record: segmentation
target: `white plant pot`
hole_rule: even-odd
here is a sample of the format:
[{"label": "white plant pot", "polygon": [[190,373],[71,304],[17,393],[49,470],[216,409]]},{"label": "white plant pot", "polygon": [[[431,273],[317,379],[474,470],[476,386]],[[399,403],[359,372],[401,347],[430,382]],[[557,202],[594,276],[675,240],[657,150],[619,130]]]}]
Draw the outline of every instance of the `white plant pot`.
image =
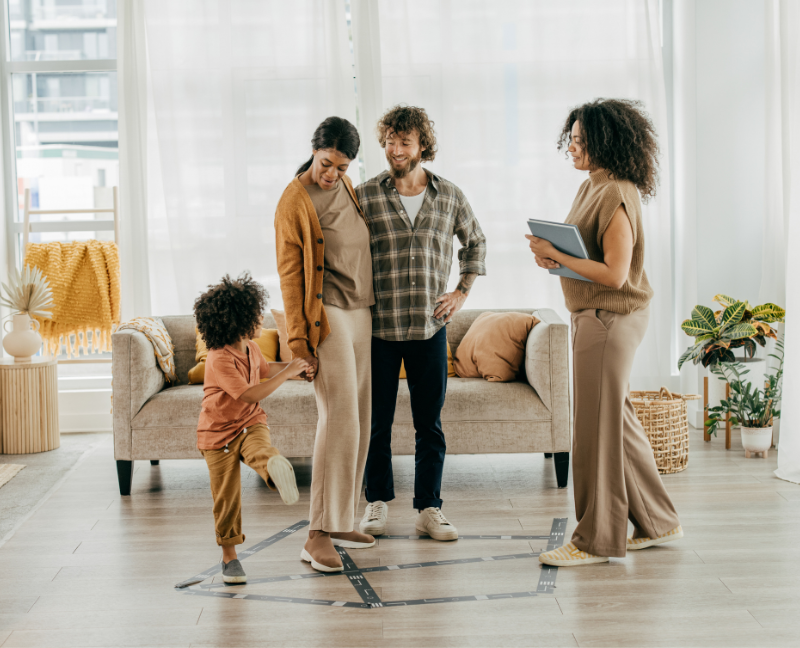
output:
[{"label": "white plant pot", "polygon": [[742,445],[748,457],[752,453],[765,453],[769,450],[772,444],[772,427],[760,428],[750,428],[742,426],[741,431],[741,437]]},{"label": "white plant pot", "polygon": [[[37,353],[42,345],[42,339],[38,332],[39,322],[31,319],[28,314],[17,314],[12,317],[12,322],[6,321],[2,327],[6,333],[3,339],[3,349],[14,358],[16,362],[30,362],[33,355]],[[13,324],[10,333],[7,328],[8,323]]]}]

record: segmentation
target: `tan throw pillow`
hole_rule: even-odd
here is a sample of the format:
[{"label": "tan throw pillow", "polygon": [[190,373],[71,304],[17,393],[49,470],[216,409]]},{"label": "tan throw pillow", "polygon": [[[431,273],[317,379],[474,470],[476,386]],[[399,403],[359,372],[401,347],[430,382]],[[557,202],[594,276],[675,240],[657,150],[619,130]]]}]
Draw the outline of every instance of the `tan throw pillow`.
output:
[{"label": "tan throw pillow", "polygon": [[[279,339],[279,362],[291,362],[293,358],[293,354],[288,345],[288,338],[285,314],[285,311],[271,309],[271,313],[276,323]],[[292,380],[305,380],[304,376],[295,376]]]},{"label": "tan throw pillow", "polygon": [[480,315],[471,326],[458,347],[454,361],[454,367],[457,375],[465,378],[481,377],[492,382],[508,382],[516,380],[524,360],[527,338],[533,326],[540,321],[533,316],[522,313],[500,313],[488,312]]},{"label": "tan throw pillow", "polygon": [[[198,364],[188,371],[189,384],[204,384],[205,365],[207,358],[208,350],[204,341],[198,330],[196,328],[196,361]],[[262,354],[267,362],[276,362],[277,358],[279,339],[278,331],[275,329],[262,329],[260,337],[254,340],[259,347]],[[260,382],[264,382],[268,378],[264,377]]]}]

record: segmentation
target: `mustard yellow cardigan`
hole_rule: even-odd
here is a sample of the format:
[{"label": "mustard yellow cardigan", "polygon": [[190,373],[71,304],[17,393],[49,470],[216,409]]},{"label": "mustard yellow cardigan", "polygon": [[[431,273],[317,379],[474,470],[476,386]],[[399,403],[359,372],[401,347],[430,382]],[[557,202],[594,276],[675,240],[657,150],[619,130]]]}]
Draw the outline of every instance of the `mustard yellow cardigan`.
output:
[{"label": "mustard yellow cardigan", "polygon": [[[276,209],[275,222],[277,263],[286,318],[288,344],[294,357],[316,356],[318,347],[330,333],[330,327],[322,300],[322,288],[324,272],[324,239],[318,216],[306,189],[296,177],[284,191]],[[364,218],[349,178],[345,175],[343,180],[360,214]]]}]

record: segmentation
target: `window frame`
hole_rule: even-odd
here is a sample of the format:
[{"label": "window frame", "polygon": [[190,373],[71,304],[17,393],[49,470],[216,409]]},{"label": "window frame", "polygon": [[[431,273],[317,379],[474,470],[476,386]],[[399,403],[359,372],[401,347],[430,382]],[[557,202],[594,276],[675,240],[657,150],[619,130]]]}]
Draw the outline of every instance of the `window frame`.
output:
[{"label": "window frame", "polygon": [[[13,91],[12,80],[14,73],[71,73],[94,72],[117,72],[117,59],[95,59],[60,61],[11,61],[9,0],[0,0],[2,4],[2,20],[0,24],[0,122],[0,138],[2,142],[3,190],[5,214],[3,226],[5,230],[7,263],[8,269],[21,266],[22,260],[19,256],[19,237],[23,230],[23,223],[19,219],[19,212],[17,190],[16,143],[14,123]],[[97,222],[94,231],[113,230],[113,223]]]}]

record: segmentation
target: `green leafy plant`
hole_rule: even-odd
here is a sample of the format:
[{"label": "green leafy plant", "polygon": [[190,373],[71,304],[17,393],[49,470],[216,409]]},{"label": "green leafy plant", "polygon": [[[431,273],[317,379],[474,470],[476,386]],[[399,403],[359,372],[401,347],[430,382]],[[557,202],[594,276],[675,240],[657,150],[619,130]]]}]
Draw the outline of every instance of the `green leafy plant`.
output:
[{"label": "green leafy plant", "polygon": [[785,310],[774,304],[768,303],[753,307],[746,301],[740,301],[722,294],[714,296],[714,300],[724,308],[716,312],[706,306],[698,305],[693,309],[691,318],[683,322],[681,327],[684,332],[695,339],[693,344],[680,358],[678,364],[679,370],[689,359],[695,364],[702,363],[704,367],[714,366],[720,363],[733,363],[737,360],[733,349],[743,348],[745,357],[754,357],[757,344],[764,347],[768,338],[777,339],[777,334],[769,323],[784,322]]},{"label": "green leafy plant", "polygon": [[784,354],[783,340],[776,340],[776,353],[769,356],[778,360],[778,364],[774,373],[768,374],[762,390],[743,378],[749,372],[742,363],[719,363],[709,367],[712,373],[725,379],[730,385],[730,397],[721,401],[719,406],[706,408],[709,416],[705,424],[709,434],[716,434],[719,427],[725,423],[724,418],[729,414],[732,425],[740,425],[751,428],[765,428],[773,425],[773,419],[780,416],[779,406],[782,398],[782,385]]},{"label": "green leafy plant", "polygon": [[0,303],[21,314],[27,314],[31,317],[35,316],[47,319],[51,318],[52,314],[49,310],[53,305],[53,296],[47,280],[39,268],[25,266],[21,271],[13,268],[10,274],[8,285],[2,283],[2,287],[6,294],[4,298],[0,293]]}]

